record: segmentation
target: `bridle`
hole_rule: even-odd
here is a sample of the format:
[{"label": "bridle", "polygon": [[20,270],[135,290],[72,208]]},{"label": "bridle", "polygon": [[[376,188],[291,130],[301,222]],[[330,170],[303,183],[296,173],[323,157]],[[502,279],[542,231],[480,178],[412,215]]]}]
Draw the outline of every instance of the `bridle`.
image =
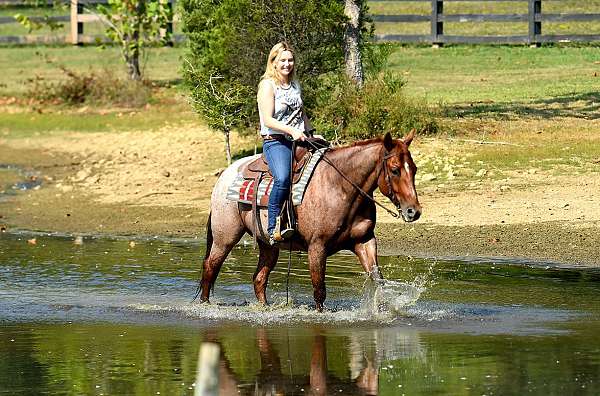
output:
[{"label": "bridle", "polygon": [[387,191],[387,195],[384,191],[383,192],[380,185],[380,190],[383,194],[385,196],[394,204],[397,209],[401,212],[401,207],[400,203],[393,192],[391,177],[390,173],[387,166],[387,160],[393,157],[395,155],[391,152],[390,152],[385,149],[384,155],[381,164],[381,168],[378,172],[378,179],[383,170],[384,176],[385,186]]}]

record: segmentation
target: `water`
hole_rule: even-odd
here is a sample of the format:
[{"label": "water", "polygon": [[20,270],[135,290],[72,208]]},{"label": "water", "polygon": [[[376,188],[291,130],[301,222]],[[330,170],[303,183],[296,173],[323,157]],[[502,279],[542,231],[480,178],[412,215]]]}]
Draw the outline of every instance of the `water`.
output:
[{"label": "water", "polygon": [[0,199],[4,198],[6,195],[13,194],[17,191],[23,191],[38,188],[42,185],[42,180],[39,176],[38,172],[28,171],[12,165],[0,164]]},{"label": "water", "polygon": [[380,263],[386,282],[376,285],[365,278],[354,255],[340,254],[328,259],[326,312],[319,314],[312,307],[312,290],[305,255],[293,254],[289,298],[286,302],[286,253],[271,277],[268,290],[271,306],[256,305],[251,282],[257,254],[250,246],[236,248],[220,272],[211,306],[192,303],[204,248],[197,240],[111,239],[83,238],[83,244],[76,244],[72,236],[29,234],[0,234],[0,394],[15,395],[43,394],[56,395],[191,395],[194,391],[199,346],[206,341],[220,345],[220,385],[222,394],[289,394],[412,395],[453,394],[501,395],[514,394],[598,394],[600,390],[600,276],[599,270],[494,260],[440,261],[381,256]]}]

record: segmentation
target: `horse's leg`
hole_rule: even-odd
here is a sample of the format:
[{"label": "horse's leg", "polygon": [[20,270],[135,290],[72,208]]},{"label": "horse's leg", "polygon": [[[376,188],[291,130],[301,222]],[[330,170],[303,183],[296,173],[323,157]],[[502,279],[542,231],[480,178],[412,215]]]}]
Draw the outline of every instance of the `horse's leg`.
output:
[{"label": "horse's leg", "polygon": [[235,245],[241,238],[244,232],[243,226],[240,221],[234,222],[232,221],[224,226],[219,224],[215,225],[211,225],[209,221],[207,240],[207,254],[203,262],[203,267],[201,283],[200,285],[201,291],[200,297],[202,302],[208,302],[210,291],[214,284],[223,263],[228,255]]},{"label": "horse's leg", "polygon": [[355,245],[353,250],[367,274],[374,280],[383,279],[377,263],[377,246],[376,239],[373,235],[373,237],[365,242],[357,242]]},{"label": "horse's leg", "polygon": [[326,296],[325,277],[326,259],[327,257],[325,247],[321,244],[313,243],[309,245],[308,252],[309,267],[311,274],[311,279],[313,287],[314,298],[316,309],[320,312],[322,312],[324,303]]},{"label": "horse's leg", "polygon": [[267,304],[266,294],[266,290],[268,282],[268,278],[270,273],[275,266],[279,255],[279,248],[267,244],[261,241],[258,241],[260,252],[257,267],[253,277],[254,289],[258,301],[263,304]]}]

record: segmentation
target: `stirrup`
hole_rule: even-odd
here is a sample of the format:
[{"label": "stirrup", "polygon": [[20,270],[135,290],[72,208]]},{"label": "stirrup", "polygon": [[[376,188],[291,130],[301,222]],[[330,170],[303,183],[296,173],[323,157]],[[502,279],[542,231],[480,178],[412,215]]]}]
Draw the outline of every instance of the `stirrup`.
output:
[{"label": "stirrup", "polygon": [[286,228],[280,232],[280,236],[284,239],[288,239],[292,237],[295,231],[294,229],[290,228]]},{"label": "stirrup", "polygon": [[281,218],[279,215],[276,219],[276,223],[274,231],[272,235],[272,237],[276,242],[280,242],[293,236],[293,235],[295,231],[293,228],[287,227],[282,230],[281,229]]}]

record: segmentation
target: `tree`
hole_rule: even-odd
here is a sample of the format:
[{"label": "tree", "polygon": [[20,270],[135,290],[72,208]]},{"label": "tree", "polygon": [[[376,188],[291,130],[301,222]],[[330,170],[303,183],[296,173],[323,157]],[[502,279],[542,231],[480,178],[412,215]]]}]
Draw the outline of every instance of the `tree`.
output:
[{"label": "tree", "polygon": [[[142,70],[140,66],[140,59],[143,55],[145,48],[157,44],[163,44],[170,41],[170,31],[163,28],[172,20],[172,10],[167,0],[108,0],[107,5],[98,5],[97,11],[89,6],[84,7],[87,12],[100,16],[100,20],[106,25],[106,36],[120,46],[122,55],[127,67],[128,75],[132,80],[142,80]],[[31,32],[48,26],[51,30],[62,28],[62,24],[57,23],[54,17],[47,15],[38,18],[34,18],[21,14],[15,14],[14,18]],[[66,10],[68,3],[58,0],[54,0],[50,5],[50,9],[59,10]],[[46,6],[46,1],[42,2],[34,0],[26,0],[25,4],[37,7]]]},{"label": "tree", "polygon": [[233,127],[242,125],[249,116],[244,105],[245,99],[250,93],[248,87],[242,85],[234,80],[228,81],[216,71],[212,71],[207,73],[194,69],[192,65],[188,65],[187,71],[189,82],[193,84],[193,88],[191,91],[191,103],[193,107],[205,120],[210,128],[217,130],[223,133],[225,140],[225,145],[227,161],[230,166],[232,156],[231,156],[230,133]]},{"label": "tree", "polygon": [[172,12],[166,1],[162,0],[108,0],[108,6],[100,5],[97,9],[103,17],[103,21],[107,24],[106,34],[111,40],[119,45],[121,49],[121,53],[126,64],[129,77],[133,80],[142,80],[142,71],[140,67],[140,58],[146,47],[161,42],[168,42],[170,32],[168,31],[161,35],[161,29],[172,19]]},{"label": "tree", "polygon": [[[258,124],[258,115],[256,101],[256,89],[261,76],[264,72],[268,54],[273,45],[281,41],[286,41],[296,50],[297,72],[302,83],[304,104],[309,113],[319,91],[323,85],[321,81],[326,75],[338,73],[342,68],[344,59],[342,45],[345,23],[347,19],[344,15],[343,3],[338,0],[209,0],[181,0],[179,4],[183,23],[183,30],[187,37],[188,51],[186,55],[185,78],[196,101],[201,101],[208,97],[195,93],[203,87],[189,70],[206,75],[213,71],[217,72],[225,86],[243,87],[248,94],[240,99],[237,126]],[[221,107],[219,103],[213,101],[194,108],[205,118],[209,106]]]}]

